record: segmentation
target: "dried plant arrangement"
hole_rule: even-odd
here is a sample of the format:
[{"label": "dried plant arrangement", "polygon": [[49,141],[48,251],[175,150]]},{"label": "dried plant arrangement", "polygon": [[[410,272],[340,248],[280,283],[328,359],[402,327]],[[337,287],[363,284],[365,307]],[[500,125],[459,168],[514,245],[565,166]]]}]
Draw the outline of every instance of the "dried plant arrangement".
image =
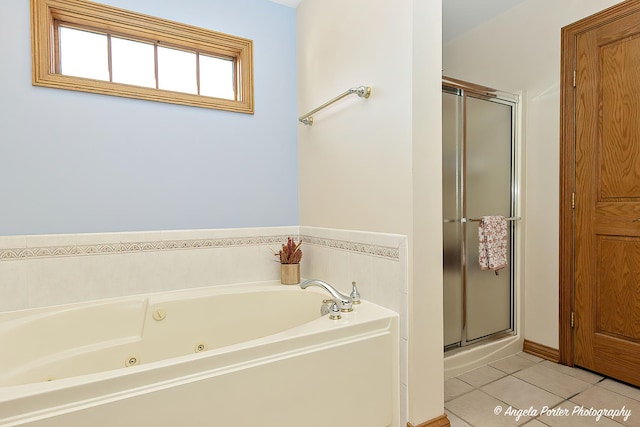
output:
[{"label": "dried plant arrangement", "polygon": [[300,248],[302,241],[301,240],[296,244],[293,238],[289,237],[286,244],[282,244],[282,249],[277,253],[273,254],[280,258],[280,264],[299,264],[302,257],[302,252]]}]

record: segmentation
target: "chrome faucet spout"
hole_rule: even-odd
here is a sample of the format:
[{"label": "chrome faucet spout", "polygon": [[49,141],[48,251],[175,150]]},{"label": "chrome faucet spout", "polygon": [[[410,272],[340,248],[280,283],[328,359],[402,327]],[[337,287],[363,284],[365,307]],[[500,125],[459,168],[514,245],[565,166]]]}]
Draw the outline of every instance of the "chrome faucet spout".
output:
[{"label": "chrome faucet spout", "polygon": [[300,285],[301,289],[305,289],[310,286],[317,286],[322,288],[328,292],[331,296],[334,302],[339,306],[341,311],[346,312],[353,310],[352,306],[353,302],[351,298],[347,295],[343,294],[328,283],[318,279],[309,279],[304,281]]}]

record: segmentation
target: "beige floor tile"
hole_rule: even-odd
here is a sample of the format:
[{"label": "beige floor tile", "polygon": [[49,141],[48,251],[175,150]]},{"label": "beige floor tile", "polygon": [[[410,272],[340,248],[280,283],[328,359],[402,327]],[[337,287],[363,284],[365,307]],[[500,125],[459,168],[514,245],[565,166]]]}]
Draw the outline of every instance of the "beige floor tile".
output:
[{"label": "beige floor tile", "polygon": [[588,371],[578,368],[570,367],[549,361],[545,360],[546,361],[541,362],[541,365],[554,370],[561,373],[574,377],[591,384],[595,384],[602,380],[604,377]]},{"label": "beige floor tile", "polygon": [[537,363],[525,358],[521,357],[517,355],[513,355],[508,357],[489,364],[489,365],[493,367],[509,374],[525,369],[532,366]]},{"label": "beige floor tile", "polygon": [[568,427],[583,426],[587,427],[591,426],[604,427],[621,427],[621,425],[611,419],[605,418],[601,418],[597,421],[595,417],[585,417],[573,413],[577,405],[574,402],[566,401],[550,410],[540,414],[537,420],[549,426],[556,427]]},{"label": "beige floor tile", "polygon": [[472,391],[474,388],[470,385],[456,378],[452,378],[444,382],[444,388],[445,402],[448,401],[465,393]]},{"label": "beige floor tile", "polygon": [[640,402],[630,398],[598,386],[595,386],[572,398],[571,401],[588,409],[592,408],[597,411],[600,410],[620,410],[624,409],[632,413],[625,421],[623,416],[613,417],[614,420],[626,426],[640,427]]},{"label": "beige floor tile", "polygon": [[522,352],[516,353],[519,357],[522,357],[537,363],[544,361],[545,359],[539,357],[528,353]]},{"label": "beige floor tile", "polygon": [[474,427],[472,426],[461,419],[454,414],[449,411],[445,410],[445,414],[446,414],[450,422],[450,426],[453,427]]},{"label": "beige floor tile", "polygon": [[541,422],[536,419],[534,419],[524,424],[524,427],[547,427],[547,424],[545,424]]},{"label": "beige floor tile", "polygon": [[[474,427],[490,427],[513,426],[519,426],[532,419],[528,417],[520,417],[517,421],[515,416],[505,415],[504,411],[509,406],[479,390],[475,390],[462,396],[445,403],[445,408],[452,413]],[[498,409],[500,413],[496,415]]]},{"label": "beige floor tile", "polygon": [[610,379],[606,379],[599,383],[598,386],[631,398],[635,400],[640,401],[640,388],[635,387],[621,383],[617,381]]},{"label": "beige floor tile", "polygon": [[506,374],[504,372],[489,366],[485,366],[478,368],[460,375],[457,378],[475,387],[480,387],[505,376]]},{"label": "beige floor tile", "polygon": [[515,373],[512,375],[527,382],[566,399],[591,387],[592,384],[562,373],[556,370],[548,368],[542,364],[538,364],[531,367]]},{"label": "beige floor tile", "polygon": [[[640,427],[640,388],[627,385],[578,368],[572,368],[547,361],[525,353],[514,355],[466,373],[445,382],[445,410],[453,427],[492,427],[525,425],[529,427],[568,427],[581,426],[612,427],[624,425],[632,427]],[[610,419],[613,414],[603,414],[597,419],[598,411],[614,411],[623,409],[628,412]],[[538,412],[532,417],[521,416],[516,420],[519,410],[526,410],[532,408]],[[587,411],[593,408],[593,412],[576,413],[581,408]],[[493,413],[500,406],[500,415]],[[556,408],[555,413],[545,408]],[[624,414],[629,416],[624,421]]]},{"label": "beige floor tile", "polygon": [[480,389],[493,397],[494,397],[514,407],[521,409],[535,408],[539,413],[544,406],[553,407],[565,399],[551,393],[512,376],[508,376],[485,386]]}]

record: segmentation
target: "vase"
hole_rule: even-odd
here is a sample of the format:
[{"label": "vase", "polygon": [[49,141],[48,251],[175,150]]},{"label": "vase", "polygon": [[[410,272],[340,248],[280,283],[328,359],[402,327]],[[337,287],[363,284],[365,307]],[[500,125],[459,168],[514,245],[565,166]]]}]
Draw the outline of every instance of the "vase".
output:
[{"label": "vase", "polygon": [[299,284],[300,282],[300,264],[281,264],[281,283],[286,285]]}]

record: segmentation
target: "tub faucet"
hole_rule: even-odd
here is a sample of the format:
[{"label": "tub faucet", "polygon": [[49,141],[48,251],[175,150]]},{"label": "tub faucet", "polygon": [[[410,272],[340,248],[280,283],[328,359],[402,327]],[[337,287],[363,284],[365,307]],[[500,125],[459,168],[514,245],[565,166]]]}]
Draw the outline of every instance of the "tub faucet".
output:
[{"label": "tub faucet", "polygon": [[346,312],[353,310],[352,305],[352,301],[351,297],[343,294],[329,284],[321,280],[315,279],[309,279],[304,281],[300,285],[301,289],[305,289],[309,286],[317,286],[322,288],[326,290],[331,296],[334,302],[337,304],[341,311]]}]

